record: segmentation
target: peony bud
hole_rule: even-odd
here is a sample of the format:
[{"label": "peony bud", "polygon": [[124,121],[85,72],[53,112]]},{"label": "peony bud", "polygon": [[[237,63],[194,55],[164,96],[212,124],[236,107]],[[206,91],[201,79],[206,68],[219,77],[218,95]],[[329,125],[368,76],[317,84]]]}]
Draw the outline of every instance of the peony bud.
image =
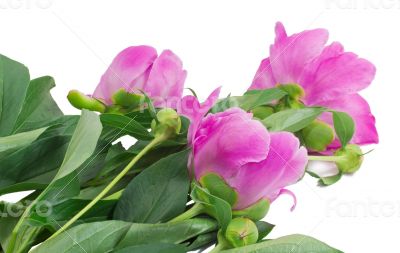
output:
[{"label": "peony bud", "polygon": [[322,121],[316,120],[308,126],[304,128],[301,132],[301,135],[305,144],[305,146],[309,149],[313,151],[319,151],[317,152],[325,151],[328,145],[332,143],[335,137],[335,134],[333,129],[326,123]]},{"label": "peony bud", "polygon": [[125,90],[126,89],[121,88],[116,92],[113,95],[111,99],[114,105],[117,105],[121,106],[125,108],[134,109],[139,107],[144,101],[144,96],[140,94],[130,93]]},{"label": "peony bud", "polygon": [[181,127],[181,121],[180,117],[175,110],[168,108],[164,108],[166,109],[161,109],[157,114],[157,120],[153,120],[151,124],[151,127],[156,136],[159,135],[163,135],[167,134],[169,136],[177,134],[179,134]]},{"label": "peony bud", "polygon": [[101,102],[97,99],[86,95],[76,90],[71,90],[68,95],[67,97],[69,101],[75,108],[80,109],[87,109],[93,111],[101,112],[101,113],[105,112],[106,108],[106,106]]},{"label": "peony bud", "polygon": [[252,110],[253,116],[254,117],[259,119],[262,120],[266,118],[272,114],[274,113],[274,109],[272,107],[268,106],[259,106],[257,107],[256,107]]},{"label": "peony bud", "polygon": [[225,237],[230,244],[235,248],[253,244],[258,241],[258,230],[256,224],[251,220],[247,218],[240,217],[240,218],[233,218],[227,227],[225,234]]},{"label": "peony bud", "polygon": [[345,147],[335,152],[335,156],[336,156],[335,162],[339,170],[343,173],[349,174],[352,173],[356,172],[361,166],[363,160],[363,156],[361,148],[359,146],[352,144],[350,144]]}]

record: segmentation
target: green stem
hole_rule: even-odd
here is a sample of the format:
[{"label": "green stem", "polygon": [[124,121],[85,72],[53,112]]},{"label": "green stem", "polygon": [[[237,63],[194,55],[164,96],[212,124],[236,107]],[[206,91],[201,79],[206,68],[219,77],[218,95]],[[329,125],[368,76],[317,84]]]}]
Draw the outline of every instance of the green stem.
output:
[{"label": "green stem", "polygon": [[10,236],[10,239],[7,248],[5,252],[8,253],[13,253],[14,251],[16,241],[18,233],[23,223],[30,213],[34,205],[36,205],[37,201],[40,197],[43,194],[40,194],[37,199],[34,200],[25,210],[21,217],[19,219]]},{"label": "green stem", "polygon": [[196,204],[185,212],[180,215],[169,221],[169,223],[174,222],[183,221],[194,217],[204,212],[204,207],[202,204],[198,203],[196,203]]},{"label": "green stem", "polygon": [[308,156],[308,159],[311,161],[323,161],[336,162],[341,160],[341,157],[339,156]]},{"label": "green stem", "polygon": [[220,243],[219,243],[209,252],[211,253],[215,253],[219,252],[224,249],[225,249],[225,245],[224,245]]},{"label": "green stem", "polygon": [[121,180],[136,163],[141,158],[150,150],[155,146],[163,141],[167,139],[164,135],[160,135],[154,139],[139,153],[134,157],[131,161],[100,193],[85,207],[62,227],[47,240],[54,238],[67,229],[74,223],[83,215],[88,211],[99,201]]}]

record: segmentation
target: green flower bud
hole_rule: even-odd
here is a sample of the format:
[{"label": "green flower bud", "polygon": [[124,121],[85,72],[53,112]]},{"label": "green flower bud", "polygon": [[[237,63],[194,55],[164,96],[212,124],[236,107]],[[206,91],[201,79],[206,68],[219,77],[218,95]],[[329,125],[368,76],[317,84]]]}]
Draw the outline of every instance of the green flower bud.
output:
[{"label": "green flower bud", "polygon": [[101,113],[105,112],[106,108],[106,107],[102,102],[97,99],[87,96],[80,92],[76,90],[71,90],[68,95],[67,97],[70,103],[76,108],[81,110],[82,109],[87,109],[92,111],[96,111]]},{"label": "green flower bud", "polygon": [[326,150],[326,147],[334,141],[335,135],[334,131],[331,126],[330,126],[324,122],[317,120],[316,120],[308,126],[304,128],[301,132],[302,138],[306,147],[310,150],[316,151],[320,152]]},{"label": "green flower bud", "polygon": [[261,199],[261,200],[254,204],[244,209],[240,210],[233,210],[233,213],[232,213],[234,217],[245,217],[250,219],[254,221],[258,221],[264,218],[268,212],[269,211],[270,203],[267,199]]},{"label": "green flower bud", "polygon": [[230,244],[235,248],[253,244],[258,241],[258,230],[256,224],[251,220],[247,218],[240,217],[240,218],[233,218],[227,227],[225,234],[225,237]]},{"label": "green flower bud", "polygon": [[363,161],[363,156],[361,148],[359,146],[352,144],[347,144],[346,147],[339,150],[335,152],[335,158],[336,156],[335,162],[339,170],[343,173],[349,174],[352,173],[356,172],[361,166]]},{"label": "green flower bud", "polygon": [[299,100],[305,96],[305,93],[303,89],[300,85],[296,84],[285,84],[283,85],[281,84],[277,86],[277,87],[286,92],[287,92],[289,97],[294,100]]},{"label": "green flower bud", "polygon": [[175,110],[168,108],[164,108],[159,111],[156,116],[157,116],[157,120],[153,120],[151,124],[152,131],[154,132],[156,136],[159,135],[168,135],[168,137],[173,136],[171,135],[179,134],[181,127],[181,119],[180,117]]},{"label": "green flower bud", "polygon": [[295,84],[286,84],[282,85],[277,85],[278,88],[286,92],[288,95],[281,99],[279,103],[278,103],[276,107],[277,111],[279,111],[287,109],[295,109],[304,108],[304,105],[301,100],[305,95],[303,88],[299,85]]},{"label": "green flower bud", "polygon": [[272,107],[268,106],[257,106],[259,107],[255,107],[252,111],[254,117],[259,119],[262,120],[266,118],[272,114],[274,113],[274,109]]},{"label": "green flower bud", "polygon": [[121,106],[125,108],[132,108],[130,109],[138,108],[144,101],[144,96],[140,94],[130,93],[125,90],[125,89],[122,88],[113,94],[111,99],[114,105],[118,105]]}]

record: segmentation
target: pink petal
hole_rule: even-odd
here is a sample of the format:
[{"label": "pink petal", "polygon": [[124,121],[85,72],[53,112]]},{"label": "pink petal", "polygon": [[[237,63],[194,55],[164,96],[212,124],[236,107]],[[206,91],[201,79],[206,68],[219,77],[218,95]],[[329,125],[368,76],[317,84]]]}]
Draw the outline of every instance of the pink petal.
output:
[{"label": "pink petal", "polygon": [[101,78],[100,82],[94,91],[93,96],[104,101],[108,104],[111,104],[111,96],[118,90],[122,88],[130,92],[136,89],[141,89],[147,80],[149,73],[149,69],[157,56],[157,53],[155,49],[149,46],[135,46],[133,47],[129,47],[120,52],[113,60],[111,64]]},{"label": "pink petal", "polygon": [[184,83],[187,73],[183,68],[183,65],[180,59],[173,52],[169,50],[164,50],[161,54],[154,62],[149,75],[148,80],[144,87],[144,91],[148,93],[150,97],[154,99],[154,104],[159,107],[166,107],[175,108],[179,102],[182,96]]},{"label": "pink petal", "polygon": [[269,133],[261,123],[252,119],[252,115],[238,108],[231,108],[226,111],[214,114],[209,114],[201,123],[195,135],[193,144],[194,164],[196,178],[198,179],[207,172],[214,172],[220,175],[226,180],[236,175],[239,171],[241,166],[248,163],[261,161],[265,159],[268,153],[269,141]]},{"label": "pink petal", "polygon": [[271,201],[275,200],[282,189],[289,185],[296,183],[304,174],[307,161],[307,150],[303,147],[299,147],[299,140],[293,134],[285,132],[277,132],[275,133],[270,133],[271,140],[269,153],[266,159],[260,162],[250,163],[243,166],[235,178],[227,179],[229,185],[233,186],[239,192],[239,200],[234,209],[243,209],[263,198],[267,198]]},{"label": "pink petal", "polygon": [[[327,108],[339,111],[347,112],[352,117],[355,122],[355,133],[350,143],[361,145],[374,144],[379,142],[379,139],[375,124],[375,118],[372,114],[369,106],[366,100],[357,94],[353,94],[345,96],[332,100],[319,102],[318,105],[327,107]],[[332,117],[330,113],[326,113],[320,118],[329,124],[333,125]],[[341,143],[336,139],[333,144],[331,144],[330,148],[339,148]]]},{"label": "pink petal", "polygon": [[271,66],[269,58],[267,58],[262,61],[250,87],[250,90],[263,89],[274,88],[277,83],[273,75]]},{"label": "pink petal", "polygon": [[275,43],[270,48],[270,61],[274,78],[277,83],[282,84],[298,83],[298,81],[303,71],[305,65],[310,62],[321,53],[328,39],[328,32],[324,29],[309,30],[287,37],[285,29],[281,23],[277,23],[276,28],[276,36]]},{"label": "pink petal", "polygon": [[369,86],[374,78],[376,70],[374,65],[370,62],[357,56],[356,54],[348,52],[343,52],[343,46],[339,43],[335,43],[325,48],[322,54],[317,58],[308,66],[303,74],[301,82],[306,91],[306,104],[320,104],[321,101],[335,99],[339,96],[355,93]]},{"label": "pink petal", "polygon": [[202,104],[200,104],[197,98],[191,95],[183,97],[180,104],[177,108],[178,113],[186,117],[191,121],[188,132],[188,138],[189,144],[192,143],[194,135],[197,130],[198,126],[205,115],[214,105],[217,101],[220,93],[221,87],[216,88]]},{"label": "pink petal", "polygon": [[291,191],[287,189],[281,189],[279,192],[277,197],[281,196],[282,195],[289,195],[293,200],[293,204],[290,210],[293,212],[297,205],[297,199],[294,193]]}]

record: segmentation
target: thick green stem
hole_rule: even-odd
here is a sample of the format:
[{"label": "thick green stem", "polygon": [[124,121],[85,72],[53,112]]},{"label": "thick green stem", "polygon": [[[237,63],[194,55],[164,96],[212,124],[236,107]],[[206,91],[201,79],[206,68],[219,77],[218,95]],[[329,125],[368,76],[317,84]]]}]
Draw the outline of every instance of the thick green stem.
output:
[{"label": "thick green stem", "polygon": [[47,240],[54,238],[67,229],[89,210],[99,201],[122,179],[136,163],[141,158],[150,150],[155,146],[163,141],[168,138],[162,135],[160,135],[151,141],[140,153],[136,155],[126,167],[104,188],[100,194],[99,194],[85,207],[62,227]]},{"label": "thick green stem", "polygon": [[200,214],[204,213],[204,207],[202,204],[198,203],[196,203],[196,204],[185,212],[180,215],[169,221],[169,223],[172,222],[182,221],[187,220],[196,216]]},{"label": "thick green stem", "polygon": [[308,159],[311,161],[321,161],[336,162],[341,160],[342,158],[339,156],[308,156]]}]

